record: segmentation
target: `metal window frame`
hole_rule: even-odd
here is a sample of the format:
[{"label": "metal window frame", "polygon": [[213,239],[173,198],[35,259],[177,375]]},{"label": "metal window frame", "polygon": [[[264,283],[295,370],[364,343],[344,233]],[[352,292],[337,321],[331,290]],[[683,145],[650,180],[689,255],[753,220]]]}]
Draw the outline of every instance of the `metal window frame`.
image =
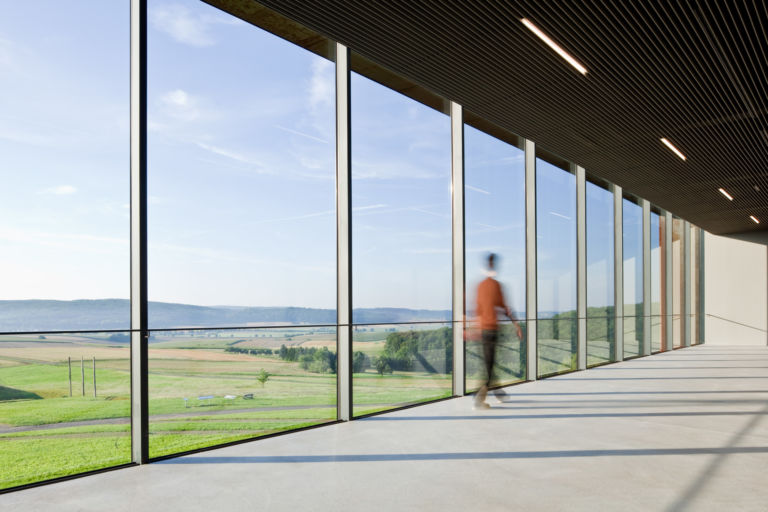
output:
[{"label": "metal window frame", "polygon": [[337,42],[336,47],[336,206],[337,236],[337,356],[338,360],[337,379],[337,420],[349,421],[353,417],[352,355],[352,280],[351,227],[351,134],[350,55],[349,48]]},{"label": "metal window frame", "polygon": [[614,310],[615,321],[614,326],[614,362],[622,361],[624,358],[624,306],[623,257],[623,194],[622,187],[614,184],[612,188],[614,203],[614,300],[615,303]]},{"label": "metal window frame", "polygon": [[691,224],[687,221],[683,221],[683,253],[682,286],[683,290],[682,297],[683,303],[681,304],[682,324],[683,333],[682,334],[682,347],[691,347],[691,319],[692,289],[690,280],[691,268]]},{"label": "metal window frame", "polygon": [[586,175],[584,167],[576,165],[575,170],[576,180],[577,230],[577,349],[577,370],[583,370],[587,368],[587,273],[586,248]]},{"label": "metal window frame", "polygon": [[464,207],[464,146],[463,113],[462,106],[454,102],[450,102],[451,131],[452,177],[452,302],[453,367],[452,374],[454,396],[461,396],[465,394],[466,385],[464,333],[465,295],[465,239],[464,220],[465,216]]},{"label": "metal window frame", "polygon": [[147,241],[147,0],[131,0],[130,7],[130,266],[131,388],[131,444],[132,462],[139,464],[149,462],[148,367],[148,346]]},{"label": "metal window frame", "polygon": [[652,336],[651,329],[652,321],[651,272],[651,250],[650,246],[651,230],[650,202],[645,199],[641,200],[642,211],[642,230],[643,280],[642,284],[643,288],[643,339],[641,351],[641,355],[651,355],[652,351]]},{"label": "metal window frame", "polygon": [[664,314],[666,318],[666,322],[664,351],[671,351],[674,347],[674,317],[673,296],[674,280],[673,257],[672,239],[673,225],[673,217],[670,211],[664,211],[665,225],[665,230],[664,234],[665,242],[665,247],[664,254],[666,271],[665,276],[665,280],[663,284],[666,301]]},{"label": "metal window frame", "polygon": [[536,211],[536,144],[532,141],[525,138],[524,143],[525,175],[526,241],[526,337],[527,348],[526,380],[533,381],[538,379],[537,328],[536,320],[538,316],[537,291],[537,234]]}]

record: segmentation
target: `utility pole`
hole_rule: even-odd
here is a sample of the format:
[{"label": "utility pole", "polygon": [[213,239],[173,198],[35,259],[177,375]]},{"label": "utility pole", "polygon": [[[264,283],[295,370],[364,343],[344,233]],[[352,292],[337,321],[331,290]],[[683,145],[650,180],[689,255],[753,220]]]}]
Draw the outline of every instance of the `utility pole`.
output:
[{"label": "utility pole", "polygon": [[81,354],[81,372],[82,396],[85,396],[85,392],[84,371],[84,358]]},{"label": "utility pole", "polygon": [[68,357],[68,366],[69,386],[69,396],[72,397],[72,378],[71,361],[71,357],[72,356]]},{"label": "utility pole", "polygon": [[94,355],[93,357],[93,394],[95,399],[97,395],[96,386],[96,359]]}]

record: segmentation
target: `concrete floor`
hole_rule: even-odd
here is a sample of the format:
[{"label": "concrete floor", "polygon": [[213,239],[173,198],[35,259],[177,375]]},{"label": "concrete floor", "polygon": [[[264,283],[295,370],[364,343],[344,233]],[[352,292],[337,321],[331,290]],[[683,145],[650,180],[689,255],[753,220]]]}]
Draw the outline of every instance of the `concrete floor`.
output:
[{"label": "concrete floor", "polygon": [[113,511],[367,510],[448,511],[566,510],[677,511],[768,511],[768,347],[699,346],[507,388],[508,399],[488,410],[474,411],[469,396],[366,419],[272,438],[144,466],[120,470],[0,496],[0,510]]}]

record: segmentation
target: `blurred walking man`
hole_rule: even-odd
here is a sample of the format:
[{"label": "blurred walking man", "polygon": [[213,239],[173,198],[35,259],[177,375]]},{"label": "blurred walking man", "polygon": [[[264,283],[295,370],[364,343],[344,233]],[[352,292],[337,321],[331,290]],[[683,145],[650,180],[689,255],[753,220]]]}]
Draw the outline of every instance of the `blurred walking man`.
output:
[{"label": "blurred walking man", "polygon": [[[485,401],[489,387],[491,384],[497,344],[499,336],[498,313],[501,309],[507,317],[514,322],[518,336],[522,341],[522,331],[520,326],[510,309],[505,303],[500,283],[496,279],[496,257],[495,253],[489,253],[487,261],[486,277],[478,286],[477,295],[476,313],[481,331],[482,350],[486,371],[486,381],[476,394],[474,403],[475,409],[486,409],[490,407]],[[505,394],[502,390],[496,390],[495,395],[499,401]]]}]

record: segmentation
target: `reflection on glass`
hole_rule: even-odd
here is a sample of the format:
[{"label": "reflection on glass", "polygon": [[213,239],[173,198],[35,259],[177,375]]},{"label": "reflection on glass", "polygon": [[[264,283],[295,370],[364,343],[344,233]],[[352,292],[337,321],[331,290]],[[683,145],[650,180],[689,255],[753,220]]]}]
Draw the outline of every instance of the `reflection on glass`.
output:
[{"label": "reflection on glass", "polygon": [[614,257],[614,232],[613,193],[591,182],[586,182],[586,240],[587,274],[586,278],[587,294],[587,366],[615,361]]},{"label": "reflection on glass", "polygon": [[[391,316],[380,316],[376,322],[395,322],[451,319],[451,160],[450,117],[432,109],[356,73],[351,73],[352,187],[353,311],[353,322],[368,323],[364,318],[365,311],[391,312]],[[406,308],[422,312],[411,318],[403,318],[396,310],[383,308]]]},{"label": "reflection on glass", "polygon": [[682,346],[683,340],[683,330],[684,324],[682,319],[684,304],[684,254],[683,250],[684,238],[683,232],[684,224],[684,220],[673,216],[672,225],[672,281],[673,285],[672,296],[672,314],[673,348],[678,348]]},{"label": "reflection on glass", "polygon": [[129,328],[129,185],[129,1],[106,2],[41,0],[34,2],[3,2],[0,18],[0,167],[5,178],[0,187],[0,301],[0,332],[111,329]]},{"label": "reflection on glass", "polygon": [[[335,110],[334,63],[201,2],[189,0],[149,0],[148,69],[149,266],[150,328],[229,326],[284,323],[335,323],[336,250],[335,197]],[[313,308],[295,318],[285,307]],[[197,28],[194,37],[178,27],[185,23]]]},{"label": "reflection on glass", "polygon": [[150,457],[156,457],[333,421],[336,417],[336,327],[291,327],[232,330],[196,330],[152,331],[149,348],[149,367]]},{"label": "reflection on glass", "polygon": [[0,337],[0,477],[1,489],[131,462],[130,415],[130,335],[123,332],[9,335]]},{"label": "reflection on glass", "polygon": [[642,207],[626,198],[622,200],[623,208],[623,280],[624,308],[624,358],[640,356],[643,352],[643,331],[644,321],[643,284]]},{"label": "reflection on glass", "polygon": [[652,352],[659,352],[664,348],[663,344],[664,328],[665,323],[663,318],[664,310],[665,295],[663,292],[663,269],[664,263],[663,250],[664,238],[663,229],[664,217],[653,211],[650,212],[650,236],[651,300],[651,334]]},{"label": "reflection on glass", "polygon": [[[465,174],[465,220],[466,288],[466,316],[471,319],[475,316],[476,290],[486,271],[485,264],[489,252],[496,255],[496,279],[502,284],[505,301],[518,319],[525,319],[525,175],[524,150],[465,124],[464,138]],[[524,379],[525,360],[520,360],[520,342],[515,335],[508,336],[505,330],[500,337],[498,353],[496,384],[503,385]],[[467,377],[467,391],[475,391],[479,386],[479,373],[484,373],[479,343],[466,345]],[[470,325],[469,332],[475,327]]]},{"label": "reflection on glass", "polygon": [[431,324],[371,325],[354,326],[353,336],[353,359],[352,363],[353,377],[353,413],[358,416],[451,396],[452,392],[453,338],[451,324]]},{"label": "reflection on glass", "polygon": [[537,231],[537,294],[539,319],[537,323],[538,369],[539,377],[575,369],[577,365],[576,278],[576,180],[574,175],[538,157],[536,161]]}]

